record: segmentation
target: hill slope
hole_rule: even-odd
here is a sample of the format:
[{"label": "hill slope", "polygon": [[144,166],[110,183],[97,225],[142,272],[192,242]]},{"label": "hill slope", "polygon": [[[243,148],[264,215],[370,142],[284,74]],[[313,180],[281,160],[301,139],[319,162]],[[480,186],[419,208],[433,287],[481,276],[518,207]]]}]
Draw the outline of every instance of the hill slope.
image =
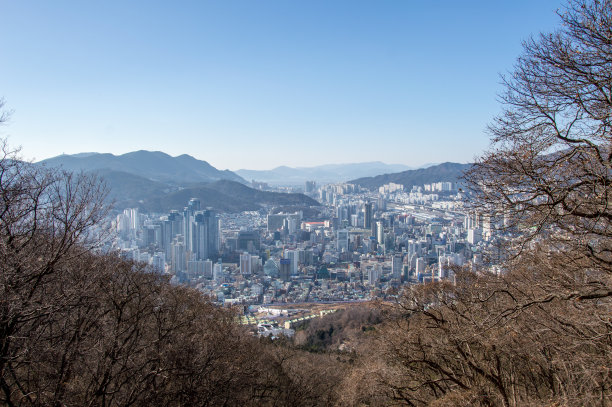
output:
[{"label": "hill slope", "polygon": [[86,153],[71,155],[62,155],[38,162],[40,164],[50,167],[61,167],[69,171],[86,171],[101,170],[128,173],[154,181],[175,184],[206,182],[212,182],[217,180],[226,179],[241,182],[246,182],[241,177],[228,170],[222,171],[215,168],[205,161],[199,160],[186,154],[174,157],[162,152],[141,150],[116,156],[112,154]]},{"label": "hill slope", "polygon": [[155,181],[120,171],[101,170],[95,171],[106,183],[109,189],[108,201],[113,203],[115,209],[120,210],[130,207],[137,207],[143,210],[153,212],[166,212],[172,209],[180,210],[185,206],[189,199],[194,197],[200,199],[203,207],[212,207],[221,212],[236,212],[254,210],[259,210],[262,205],[285,206],[319,206],[318,202],[302,194],[279,193],[256,190],[234,181],[222,180],[211,183],[196,184],[184,188]]},{"label": "hill slope", "polygon": [[159,196],[152,196],[137,203],[144,210],[155,212],[165,212],[171,209],[180,209],[185,206],[188,200],[193,197],[200,199],[202,207],[213,207],[219,211],[228,212],[253,211],[260,210],[262,205],[286,206],[320,206],[318,202],[302,194],[288,193],[279,193],[256,190],[234,181],[222,180],[211,183],[193,186]]},{"label": "hill slope", "polygon": [[470,168],[471,164],[464,164],[447,162],[442,164],[436,165],[426,168],[414,170],[409,170],[397,173],[386,174],[370,177],[359,178],[349,182],[372,190],[391,182],[404,185],[404,187],[410,189],[414,185],[422,185],[428,183],[447,181],[452,182],[457,182],[466,170]]}]

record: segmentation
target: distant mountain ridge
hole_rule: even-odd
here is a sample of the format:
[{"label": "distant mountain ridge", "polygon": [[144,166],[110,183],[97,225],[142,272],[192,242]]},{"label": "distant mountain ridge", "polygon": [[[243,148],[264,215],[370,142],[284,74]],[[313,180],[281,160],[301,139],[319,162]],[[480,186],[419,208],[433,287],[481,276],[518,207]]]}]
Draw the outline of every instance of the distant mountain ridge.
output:
[{"label": "distant mountain ridge", "polygon": [[470,168],[473,164],[464,164],[448,162],[436,165],[425,168],[404,171],[396,173],[384,174],[372,177],[364,177],[352,180],[350,183],[356,184],[368,189],[373,190],[383,185],[391,182],[404,185],[405,188],[410,189],[415,185],[421,185],[430,183],[447,181],[450,182],[458,182],[466,170]]},{"label": "distant mountain ridge", "polygon": [[132,174],[117,171],[105,170],[94,171],[104,180],[109,188],[108,201],[113,203],[115,209],[136,208],[149,212],[162,213],[175,209],[180,210],[184,207],[190,198],[199,198],[203,207],[211,207],[221,212],[258,211],[263,205],[274,206],[294,206],[307,207],[320,205],[317,201],[303,194],[270,192],[253,189],[241,183],[229,180],[221,180],[210,183],[193,184],[183,187],[154,181]]},{"label": "distant mountain ridge", "polygon": [[207,162],[185,154],[175,157],[159,151],[149,151],[141,150],[119,155],[115,155],[107,153],[83,153],[71,155],[61,155],[36,163],[51,167],[61,167],[69,171],[86,171],[103,170],[124,172],[155,181],[179,185],[184,183],[211,182],[225,179],[240,182],[246,182],[243,178],[228,170],[220,171]]},{"label": "distant mountain ridge", "polygon": [[307,181],[316,181],[321,183],[342,182],[355,178],[373,176],[386,173],[404,171],[412,168],[401,164],[388,164],[378,161],[373,162],[340,164],[332,164],[310,167],[296,167],[280,166],[270,170],[253,170],[241,169],[234,172],[249,181],[253,180],[261,182],[265,182],[274,185],[300,185]]},{"label": "distant mountain ridge", "polygon": [[222,180],[212,183],[192,186],[159,196],[153,196],[146,200],[139,202],[139,207],[152,212],[164,212],[169,210],[182,208],[190,198],[199,198],[203,207],[208,206],[227,212],[256,211],[262,208],[262,205],[277,206],[321,206],[317,201],[303,194],[297,193],[282,193],[257,190],[237,182],[226,180]]},{"label": "distant mountain ridge", "polygon": [[117,156],[112,154],[90,153],[83,153],[72,155],[64,155],[41,161],[35,164],[52,168],[59,167],[67,171],[80,171],[96,173],[105,181],[109,189],[108,200],[119,210],[130,207],[136,207],[146,211],[162,213],[174,209],[181,210],[190,198],[200,198],[203,207],[211,207],[222,212],[255,211],[261,209],[262,205],[277,206],[298,206],[302,207],[319,206],[318,202],[302,194],[276,193],[256,190],[244,185],[246,181],[230,171],[219,171],[205,161],[198,160],[188,155],[172,157],[162,152],[138,151]]}]

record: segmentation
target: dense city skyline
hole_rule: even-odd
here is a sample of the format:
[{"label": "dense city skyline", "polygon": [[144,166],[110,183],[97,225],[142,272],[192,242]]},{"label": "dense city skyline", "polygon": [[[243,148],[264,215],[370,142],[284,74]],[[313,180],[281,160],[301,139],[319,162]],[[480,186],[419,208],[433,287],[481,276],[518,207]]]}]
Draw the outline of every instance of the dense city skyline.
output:
[{"label": "dense city skyline", "polygon": [[496,95],[501,89],[499,74],[507,71],[521,51],[521,41],[538,32],[549,31],[559,23],[555,12],[561,1],[538,2],[521,1],[492,4],[484,1],[413,4],[406,2],[325,2],[291,3],[209,2],[185,3],[181,5],[107,2],[98,5],[75,2],[7,2],[0,4],[0,34],[5,40],[1,48],[0,93],[13,115],[1,131],[15,145],[22,145],[25,158],[39,160],[65,153],[70,154],[92,151],[119,154],[142,149],[163,151],[174,156],[186,153],[222,169],[268,169],[283,165],[305,167],[334,163],[381,161],[414,166],[443,161],[469,162],[488,145],[484,128],[498,110]]}]

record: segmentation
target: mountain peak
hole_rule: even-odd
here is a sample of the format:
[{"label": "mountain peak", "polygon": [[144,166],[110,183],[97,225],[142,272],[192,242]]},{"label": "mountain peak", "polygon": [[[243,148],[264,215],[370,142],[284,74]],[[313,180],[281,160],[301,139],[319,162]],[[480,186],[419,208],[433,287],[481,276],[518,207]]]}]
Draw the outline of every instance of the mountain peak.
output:
[{"label": "mountain peak", "polygon": [[247,182],[231,171],[222,171],[215,168],[206,161],[198,160],[186,154],[177,157],[173,157],[160,151],[139,150],[116,156],[111,154],[87,153],[68,156],[64,155],[55,157],[38,162],[49,167],[61,167],[69,171],[90,171],[109,170],[133,174],[151,180],[171,184],[179,184],[205,182],[210,182],[222,179],[227,179],[239,182]]},{"label": "mountain peak", "polygon": [[101,154],[100,153],[94,152],[82,152],[84,153],[71,154],[67,156],[78,158],[85,158],[97,155]]},{"label": "mountain peak", "polygon": [[171,156],[161,151],[136,150],[138,151],[136,151],[125,153],[115,157],[156,157],[171,158]]}]

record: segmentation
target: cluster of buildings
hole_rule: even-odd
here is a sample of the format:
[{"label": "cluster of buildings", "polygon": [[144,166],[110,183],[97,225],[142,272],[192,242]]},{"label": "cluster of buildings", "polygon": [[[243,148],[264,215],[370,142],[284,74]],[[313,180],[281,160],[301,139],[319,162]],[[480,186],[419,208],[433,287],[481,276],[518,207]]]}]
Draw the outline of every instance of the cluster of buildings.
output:
[{"label": "cluster of buildings", "polygon": [[219,213],[201,206],[201,202],[195,198],[188,201],[182,211],[173,210],[166,214],[144,214],[135,209],[127,209],[116,217],[117,236],[115,244],[127,258],[148,263],[153,271],[167,274],[174,282],[193,286],[220,303],[253,305],[260,304],[368,300],[377,297],[395,296],[401,286],[454,278],[455,266],[476,265],[483,262],[482,252],[496,237],[493,222],[462,210],[463,198],[453,183],[445,182],[414,187],[407,193],[401,185],[389,184],[372,193],[352,184],[317,185],[310,181],[305,188],[309,195],[318,199],[322,206],[287,212],[270,207],[255,211],[235,214]]},{"label": "cluster of buildings", "polygon": [[218,214],[210,208],[202,209],[200,200],[193,198],[187,204],[182,211],[172,210],[169,214],[161,216],[152,216],[140,213],[139,209],[127,209],[116,217],[116,229],[118,233],[118,246],[135,261],[147,262],[155,269],[160,272],[171,272],[180,281],[206,273],[211,276],[214,272],[213,261],[218,258],[220,243],[220,224]]}]

